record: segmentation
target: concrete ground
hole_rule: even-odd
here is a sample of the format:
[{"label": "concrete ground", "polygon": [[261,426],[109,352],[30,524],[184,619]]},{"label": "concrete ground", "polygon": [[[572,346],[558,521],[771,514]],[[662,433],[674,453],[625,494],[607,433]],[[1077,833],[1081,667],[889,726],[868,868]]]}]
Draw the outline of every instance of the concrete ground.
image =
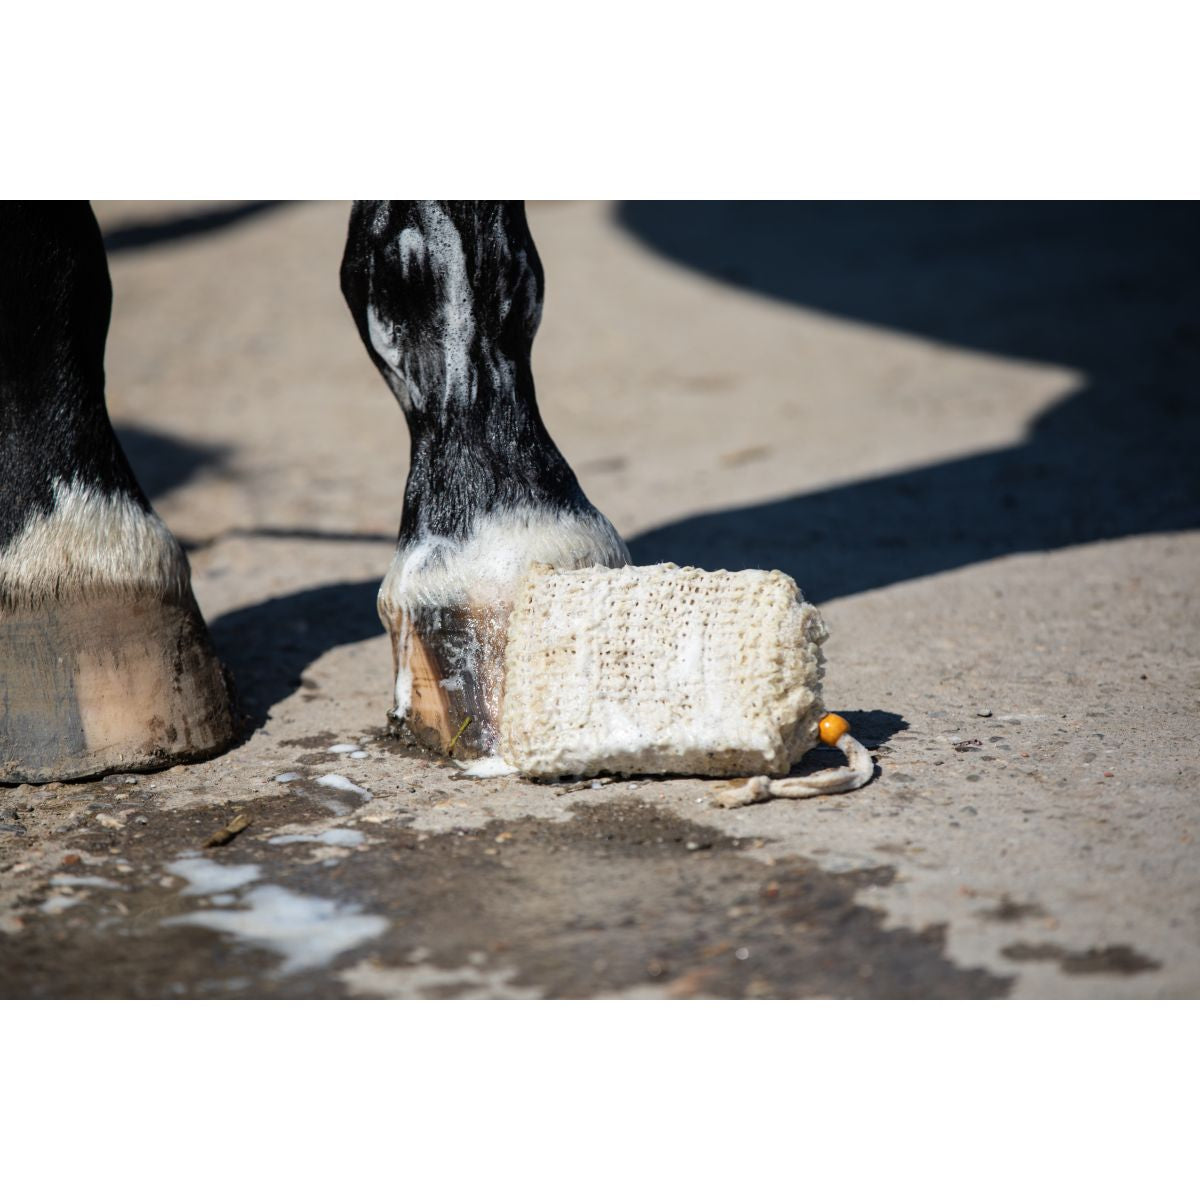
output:
[{"label": "concrete ground", "polygon": [[[410,758],[385,736],[391,657],[373,606],[399,517],[407,457],[403,418],[364,354],[336,286],[347,205],[223,206],[100,203],[116,297],[108,359],[110,412],[141,480],[190,554],[197,597],[242,694],[247,738],[218,760],[156,774],[0,790],[0,995],[10,996],[1182,997],[1200,995],[1200,886],[1197,723],[1200,593],[1198,218],[1194,208],[534,204],[529,213],[549,282],[534,364],[543,416],[589,493],[629,540],[636,560],[781,568],[794,575],[831,625],[825,698],[876,752],[882,773],[863,792],[719,810],[713,780],[663,779],[581,786],[459,779],[454,766]],[[204,843],[239,814],[251,824],[221,847]]]}]

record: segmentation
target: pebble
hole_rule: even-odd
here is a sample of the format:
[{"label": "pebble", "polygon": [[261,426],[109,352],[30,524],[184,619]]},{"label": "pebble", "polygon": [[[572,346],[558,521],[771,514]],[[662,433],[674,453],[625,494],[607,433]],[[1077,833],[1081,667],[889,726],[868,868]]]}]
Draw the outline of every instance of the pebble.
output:
[{"label": "pebble", "polygon": [[285,772],[275,776],[273,781],[280,783],[285,783],[294,781],[302,777],[298,772]]},{"label": "pebble", "polygon": [[976,713],[977,716],[983,718],[990,718],[993,714],[991,709],[979,709]]}]

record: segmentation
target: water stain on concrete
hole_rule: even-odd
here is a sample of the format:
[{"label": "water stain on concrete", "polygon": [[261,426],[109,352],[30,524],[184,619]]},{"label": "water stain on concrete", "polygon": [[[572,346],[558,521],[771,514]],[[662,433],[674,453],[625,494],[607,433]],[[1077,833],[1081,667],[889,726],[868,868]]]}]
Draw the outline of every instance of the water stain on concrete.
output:
[{"label": "water stain on concrete", "polygon": [[371,825],[371,838],[355,845],[270,844],[273,829],[326,818],[304,794],[262,797],[255,811],[255,837],[213,854],[253,875],[256,888],[276,888],[344,913],[372,915],[371,941],[309,962],[293,932],[282,964],[279,938],[243,939],[233,907],[246,899],[222,900],[223,916],[167,869],[199,845],[213,815],[185,810],[158,814],[151,828],[89,832],[80,844],[85,854],[117,850],[132,867],[126,891],[86,893],[69,909],[47,915],[27,906],[20,935],[0,940],[0,992],[7,996],[202,996],[343,997],[348,995],[515,996],[580,997],[637,992],[640,988],[675,997],[999,997],[1007,994],[1012,980],[980,970],[963,970],[946,958],[944,927],[884,929],[882,915],[859,899],[863,890],[889,886],[891,868],[833,874],[798,856],[767,864],[745,853],[739,841],[635,798],[578,802],[567,820],[494,820],[481,827],[423,834],[399,820]]},{"label": "water stain on concrete", "polygon": [[1014,922],[1030,918],[1048,916],[1042,906],[1036,903],[1022,903],[1014,901],[1010,896],[1005,895],[995,907],[981,910],[979,915],[990,920],[1002,922]]},{"label": "water stain on concrete", "polygon": [[1057,961],[1062,971],[1068,974],[1091,974],[1104,973],[1130,975],[1160,969],[1162,964],[1140,953],[1126,944],[1111,945],[1074,952],[1052,943],[1015,943],[1003,948],[1001,952],[1005,957],[1015,962],[1044,961]]}]

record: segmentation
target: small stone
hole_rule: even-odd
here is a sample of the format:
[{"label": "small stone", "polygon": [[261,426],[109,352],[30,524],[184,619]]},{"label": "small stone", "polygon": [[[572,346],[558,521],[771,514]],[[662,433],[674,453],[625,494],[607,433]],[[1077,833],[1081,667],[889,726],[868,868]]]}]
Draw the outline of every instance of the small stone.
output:
[{"label": "small stone", "polygon": [[746,961],[750,956],[750,951],[748,947],[740,947],[734,951],[734,958],[740,961]]},{"label": "small stone", "polygon": [[976,711],[976,716],[983,718],[990,718],[993,714],[992,710],[987,708],[982,708]]}]

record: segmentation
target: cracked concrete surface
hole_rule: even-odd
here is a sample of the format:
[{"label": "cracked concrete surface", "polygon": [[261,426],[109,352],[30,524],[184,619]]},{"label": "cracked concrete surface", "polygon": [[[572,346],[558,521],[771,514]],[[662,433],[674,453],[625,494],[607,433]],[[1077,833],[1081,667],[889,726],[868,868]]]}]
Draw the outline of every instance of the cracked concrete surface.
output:
[{"label": "cracked concrete surface", "polygon": [[[830,624],[826,697],[878,754],[880,777],[855,795],[718,810],[713,780],[657,779],[581,788],[456,779],[454,767],[404,755],[383,733],[391,657],[373,607],[399,515],[407,449],[402,417],[364,355],[335,284],[347,206],[309,203],[246,211],[213,228],[178,222],[190,205],[108,203],[97,211],[113,242],[114,318],[108,353],[110,414],[160,513],[189,549],[197,597],[240,688],[248,736],[222,758],[157,774],[0,790],[0,994],[7,996],[752,996],[1175,997],[1200,995],[1200,864],[1197,859],[1197,596],[1200,592],[1195,398],[1200,332],[1180,215],[1072,218],[1037,208],[930,213],[649,209],[595,204],[531,205],[530,219],[548,274],[546,314],[533,357],[543,415],[590,495],[632,542],[635,558],[789,570]],[[223,846],[203,844],[239,813],[252,823]],[[187,890],[208,869],[213,889]]]}]

